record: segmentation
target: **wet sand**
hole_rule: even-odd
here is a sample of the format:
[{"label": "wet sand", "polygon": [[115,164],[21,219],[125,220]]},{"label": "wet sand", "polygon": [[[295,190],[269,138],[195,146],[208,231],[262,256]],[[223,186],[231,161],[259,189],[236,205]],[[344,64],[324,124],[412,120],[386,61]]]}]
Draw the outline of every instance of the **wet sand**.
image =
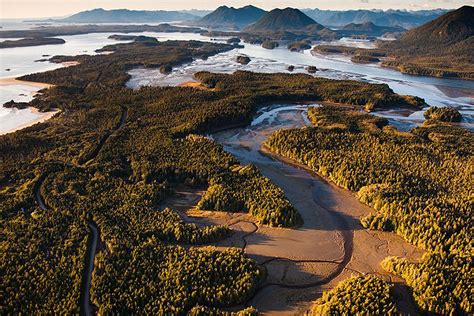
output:
[{"label": "wet sand", "polygon": [[[13,128],[1,131],[0,130],[0,135],[11,133],[16,131],[36,124],[41,123],[51,118],[60,111],[58,110],[46,112],[39,112],[38,109],[31,107],[23,110],[27,110],[31,113],[38,117],[26,123],[18,125]],[[34,82],[21,80],[14,78],[0,78],[0,86],[25,86],[34,88],[40,90],[44,89],[48,89],[54,86],[54,85],[46,83]],[[37,90],[31,93],[33,96],[37,94]]]},{"label": "wet sand", "polygon": [[184,82],[177,85],[177,87],[188,87],[197,89],[202,90],[215,91],[215,89],[211,89],[201,84],[201,82],[189,81],[185,82]]},{"label": "wet sand", "polygon": [[60,112],[60,110],[56,110],[47,112],[41,112],[37,109],[32,107],[30,107],[26,109],[28,110],[32,113],[40,115],[39,117],[25,124],[20,125],[8,130],[4,131],[0,131],[0,135],[4,135],[10,133],[35,125],[35,124],[44,122],[48,120],[58,113]]},{"label": "wet sand", "polygon": [[[235,231],[233,236],[217,244],[218,249],[229,247],[240,247],[251,257],[266,268],[268,276],[255,295],[247,304],[255,307],[265,314],[282,314],[299,315],[309,310],[314,300],[321,296],[323,291],[332,288],[339,282],[353,274],[362,274],[371,273],[400,284],[402,280],[386,273],[380,266],[380,262],[386,257],[392,255],[404,257],[414,261],[421,257],[422,251],[407,243],[400,237],[394,234],[368,230],[359,225],[359,218],[373,211],[370,207],[359,202],[352,192],[340,188],[301,166],[283,158],[273,156],[261,148],[263,141],[276,130],[282,128],[300,127],[309,124],[305,117],[305,108],[284,106],[285,110],[280,112],[274,108],[268,109],[255,118],[253,124],[249,127],[220,132],[212,135],[214,139],[223,145],[225,150],[233,154],[243,163],[251,163],[257,166],[263,174],[284,190],[286,196],[299,211],[305,223],[300,227],[292,229],[273,228],[260,225],[248,214],[239,213],[203,212],[189,207],[197,203],[203,191],[183,190],[175,196],[180,202],[174,201],[168,206],[177,206],[184,219],[202,225],[227,225]],[[414,305],[401,284],[397,291],[398,305],[402,306],[404,311],[414,313]]]},{"label": "wet sand", "polygon": [[54,85],[46,83],[34,82],[21,80],[14,78],[0,78],[0,84],[1,86],[18,85],[28,86],[37,88],[42,89],[53,87]]}]

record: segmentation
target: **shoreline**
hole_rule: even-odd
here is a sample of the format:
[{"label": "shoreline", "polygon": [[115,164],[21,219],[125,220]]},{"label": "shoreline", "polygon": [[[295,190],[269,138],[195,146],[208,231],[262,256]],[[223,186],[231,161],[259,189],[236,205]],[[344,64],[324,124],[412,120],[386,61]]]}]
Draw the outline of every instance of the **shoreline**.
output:
[{"label": "shoreline", "polygon": [[20,80],[14,77],[9,77],[11,78],[0,78],[0,86],[4,86],[19,85],[32,87],[42,89],[48,89],[55,86],[52,84],[44,83]]},{"label": "shoreline", "polygon": [[0,136],[8,134],[13,133],[22,129],[32,126],[36,124],[45,122],[45,121],[50,119],[57,114],[61,112],[60,110],[55,110],[47,112],[41,112],[36,108],[32,107],[28,107],[28,108],[22,110],[18,109],[15,109],[19,111],[28,110],[34,114],[41,115],[41,116],[27,123],[22,124],[14,128],[10,129],[6,131],[0,131]]},{"label": "shoreline", "polygon": [[[15,132],[22,129],[32,126],[38,123],[42,123],[50,119],[55,115],[61,111],[59,110],[54,110],[46,112],[41,112],[36,108],[30,106],[24,109],[19,109],[15,108],[16,111],[23,111],[28,110],[32,114],[38,115],[40,116],[26,123],[21,124],[13,128],[9,129],[5,131],[0,131],[0,135],[4,135]],[[14,77],[7,78],[0,78],[0,86],[16,86],[14,85],[36,88],[39,90],[32,92],[33,97],[39,93],[37,92],[43,89],[48,89],[53,87],[56,85],[46,83],[20,80]]]}]

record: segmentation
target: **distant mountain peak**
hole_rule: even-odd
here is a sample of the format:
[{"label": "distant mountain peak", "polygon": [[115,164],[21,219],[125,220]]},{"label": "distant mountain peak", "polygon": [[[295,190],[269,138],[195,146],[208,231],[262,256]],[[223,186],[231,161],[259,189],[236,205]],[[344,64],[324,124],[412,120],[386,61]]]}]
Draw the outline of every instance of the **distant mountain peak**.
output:
[{"label": "distant mountain peak", "polygon": [[304,9],[303,12],[318,22],[324,25],[339,28],[351,23],[361,24],[367,22],[372,22],[376,25],[381,26],[400,26],[406,29],[409,29],[423,24],[432,20],[449,11],[444,9],[408,11],[410,10],[365,10],[367,9],[338,11],[332,10]]},{"label": "distant mountain peak", "polygon": [[309,17],[301,11],[297,9],[288,7],[283,9],[274,9],[269,12],[263,16],[256,22],[248,27],[246,30],[251,31],[257,32],[278,31],[284,31],[301,30],[305,29],[310,26],[314,29],[323,29],[324,27]]},{"label": "distant mountain peak", "polygon": [[219,7],[214,11],[205,16],[198,21],[196,25],[200,25],[210,27],[232,27],[239,28],[244,27],[258,20],[262,16],[267,12],[255,6],[249,5],[239,8],[229,7],[224,5]]},{"label": "distant mountain peak", "polygon": [[474,7],[465,5],[458,9],[447,13],[430,22],[411,30],[401,37],[400,41],[407,45],[416,45],[420,44],[419,40],[422,38],[431,46],[437,46],[441,44],[448,44],[462,41],[474,35]]}]

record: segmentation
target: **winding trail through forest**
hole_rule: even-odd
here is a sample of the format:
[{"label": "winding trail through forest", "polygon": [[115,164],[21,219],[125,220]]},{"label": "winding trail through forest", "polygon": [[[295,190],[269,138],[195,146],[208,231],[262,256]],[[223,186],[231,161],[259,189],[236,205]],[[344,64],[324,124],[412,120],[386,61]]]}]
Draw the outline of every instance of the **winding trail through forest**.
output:
[{"label": "winding trail through forest", "polygon": [[[85,265],[81,281],[79,305],[80,309],[80,315],[91,315],[91,306],[93,305],[90,299],[90,293],[92,278],[92,273],[94,269],[94,263],[100,231],[97,225],[93,220],[89,220],[87,224],[90,232],[88,238],[85,260]],[[75,167],[86,167],[96,158],[111,135],[123,126],[127,118],[127,109],[125,106],[121,106],[121,115],[119,121],[112,130],[106,132],[100,139],[96,147],[87,155],[87,159],[79,160],[79,164],[73,164],[69,162],[57,161],[52,161],[50,162],[63,164],[64,166]],[[44,182],[51,172],[45,172],[40,176],[33,189],[33,193],[38,206],[43,210],[47,211],[49,208],[41,194],[41,188]]]}]

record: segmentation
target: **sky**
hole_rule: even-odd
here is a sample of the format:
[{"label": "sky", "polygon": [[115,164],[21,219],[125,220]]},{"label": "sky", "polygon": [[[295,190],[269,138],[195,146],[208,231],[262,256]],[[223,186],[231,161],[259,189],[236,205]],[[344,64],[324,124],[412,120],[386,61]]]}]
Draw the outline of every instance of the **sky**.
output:
[{"label": "sky", "polygon": [[428,0],[424,1],[418,0],[290,0],[203,0],[199,1],[191,0],[0,0],[0,18],[21,18],[44,17],[56,17],[70,15],[77,12],[94,8],[115,9],[122,8],[142,10],[176,10],[199,9],[215,9],[217,6],[224,5],[240,7],[250,4],[266,9],[271,9],[277,7],[281,8],[286,7],[332,9],[338,10],[347,9],[387,9],[391,8],[416,10],[420,9],[441,8],[457,8],[465,4],[474,5],[474,0]]}]

